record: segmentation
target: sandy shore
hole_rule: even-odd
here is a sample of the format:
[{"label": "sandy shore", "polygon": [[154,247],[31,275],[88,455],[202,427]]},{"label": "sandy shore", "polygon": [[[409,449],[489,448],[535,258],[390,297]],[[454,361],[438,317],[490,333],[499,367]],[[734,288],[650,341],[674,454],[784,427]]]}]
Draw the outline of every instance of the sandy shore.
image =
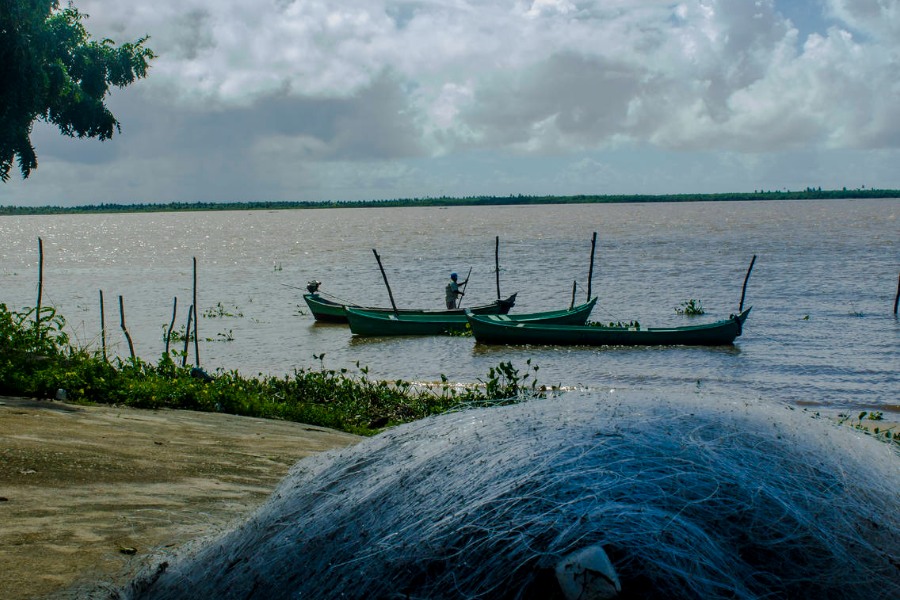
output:
[{"label": "sandy shore", "polygon": [[301,424],[189,411],[153,411],[114,407],[86,407],[62,403],[0,396],[0,577],[0,598],[8,600],[43,598],[72,598],[71,586],[113,578],[156,549],[175,546],[198,536],[215,532],[259,506],[296,460],[317,452],[353,444],[361,438],[336,431]]}]

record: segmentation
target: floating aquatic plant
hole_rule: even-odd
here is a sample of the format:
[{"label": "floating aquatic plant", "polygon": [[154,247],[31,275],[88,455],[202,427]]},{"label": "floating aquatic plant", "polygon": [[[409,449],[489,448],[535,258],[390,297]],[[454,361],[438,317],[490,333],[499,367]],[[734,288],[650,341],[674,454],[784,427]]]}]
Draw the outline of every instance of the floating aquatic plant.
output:
[{"label": "floating aquatic plant", "polygon": [[219,301],[215,306],[206,310],[201,314],[205,318],[213,318],[236,317],[243,317],[244,315],[237,306],[233,306],[233,309],[226,309],[224,305]]},{"label": "floating aquatic plant", "polygon": [[680,306],[675,308],[676,313],[681,315],[694,316],[703,315],[705,312],[700,301],[691,298],[690,300],[683,302]]}]

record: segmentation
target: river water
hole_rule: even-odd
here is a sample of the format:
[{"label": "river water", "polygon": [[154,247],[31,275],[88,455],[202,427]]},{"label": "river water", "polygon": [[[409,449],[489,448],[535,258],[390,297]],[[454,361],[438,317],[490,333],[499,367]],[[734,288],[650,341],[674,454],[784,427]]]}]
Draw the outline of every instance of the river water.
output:
[{"label": "river water", "polygon": [[[155,361],[164,349],[163,333],[178,299],[177,323],[183,327],[191,301],[192,259],[197,258],[202,366],[208,371],[237,369],[246,374],[286,374],[299,367],[368,368],[370,377],[419,381],[476,381],[501,361],[510,361],[523,372],[530,358],[541,384],[597,390],[673,391],[768,399],[797,406],[900,412],[900,323],[892,311],[900,270],[900,200],[733,202],[426,208],[357,208],[314,210],[197,212],[0,217],[0,301],[15,309],[34,305],[37,296],[39,236],[44,245],[44,305],[53,305],[67,318],[70,334],[79,344],[100,347],[99,290],[104,292],[110,353],[125,357],[129,350],[119,325],[118,296],[123,296],[128,329],[140,356]],[[744,277],[753,255],[757,255],[744,302],[754,308],[734,347],[601,348],[491,347],[460,337],[355,339],[345,326],[316,324],[302,299],[302,289],[310,278],[323,281],[322,290],[359,304],[388,306],[390,301],[372,250],[377,248],[399,307],[441,307],[449,272],[472,272],[463,306],[488,302],[496,298],[495,241],[499,236],[500,288],[504,296],[518,291],[517,313],[568,307],[576,281],[578,301],[586,299],[592,233],[598,234],[592,290],[600,299],[591,319],[605,321],[639,321],[642,326],[680,325],[727,317],[738,309]],[[674,310],[691,298],[700,302],[707,314],[690,319]]]}]

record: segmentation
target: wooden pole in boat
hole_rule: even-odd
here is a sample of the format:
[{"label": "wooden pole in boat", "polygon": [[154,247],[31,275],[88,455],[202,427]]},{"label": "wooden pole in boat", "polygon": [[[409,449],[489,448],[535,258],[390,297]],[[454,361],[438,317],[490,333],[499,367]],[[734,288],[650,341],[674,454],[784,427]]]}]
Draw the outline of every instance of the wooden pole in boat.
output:
[{"label": "wooden pole in boat", "polygon": [[[461,292],[463,292],[464,294],[467,285],[472,271],[472,267],[470,267],[465,280],[462,287]],[[457,305],[457,308],[461,308],[460,307],[462,301],[462,297],[460,297],[459,302]]]},{"label": "wooden pole in boat", "polygon": [[[197,261],[196,257],[193,257],[193,295],[194,317],[194,337],[195,359],[196,366],[200,368],[199,341],[198,329],[199,315],[199,311],[197,301]],[[188,336],[190,330],[188,328]]]},{"label": "wooden pole in boat", "polygon": [[386,286],[393,309],[396,315],[398,311],[395,301],[384,270],[382,264],[380,257],[374,247],[372,250],[378,263],[379,268],[383,277],[384,282]]},{"label": "wooden pole in boat", "polygon": [[43,279],[43,245],[42,240],[39,236],[38,240],[39,244],[39,257],[38,280],[38,292],[36,305],[35,324],[36,331],[38,336],[42,337],[40,326],[41,314]]},{"label": "wooden pole in boat", "polygon": [[741,297],[739,307],[739,312],[742,312],[744,303],[746,288],[749,278],[757,256],[753,255],[751,262],[746,274],[743,284]]},{"label": "wooden pole in boat", "polygon": [[570,304],[570,310],[575,307],[574,306],[576,297],[577,281],[578,280],[574,281],[573,280],[572,296]]},{"label": "wooden pole in boat", "polygon": [[173,303],[173,313],[169,328],[166,335],[165,344],[165,355],[168,357],[169,354],[170,342],[175,323],[177,311],[177,297],[175,297]]},{"label": "wooden pole in boat", "polygon": [[496,236],[495,245],[495,263],[496,281],[497,299],[500,300],[501,298],[500,285],[499,255],[499,236]]},{"label": "wooden pole in boat", "polygon": [[133,344],[132,339],[126,327],[125,321],[124,304],[123,296],[119,294],[120,321],[121,327],[128,343],[129,348],[132,361],[136,361],[136,358]]},{"label": "wooden pole in boat", "polygon": [[100,306],[101,335],[102,354],[104,362],[107,362],[107,347],[106,343],[105,320],[104,298],[102,290],[99,290]]},{"label": "wooden pole in boat", "polygon": [[893,307],[893,314],[898,314],[898,303],[900,303],[900,277],[898,277],[898,288]]},{"label": "wooden pole in boat", "polygon": [[596,244],[597,234],[598,233],[594,232],[592,237],[592,241],[589,274],[587,286],[587,301],[590,301],[591,297],[592,287],[592,278],[594,267],[594,261]]}]

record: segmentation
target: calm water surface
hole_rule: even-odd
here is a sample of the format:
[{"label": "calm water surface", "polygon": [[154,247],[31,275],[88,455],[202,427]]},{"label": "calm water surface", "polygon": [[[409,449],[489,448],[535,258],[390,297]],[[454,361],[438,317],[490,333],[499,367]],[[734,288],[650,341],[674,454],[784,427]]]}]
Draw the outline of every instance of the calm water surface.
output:
[{"label": "calm water surface", "polygon": [[[100,345],[99,289],[105,295],[108,344],[122,357],[128,349],[119,327],[118,296],[124,296],[127,324],[139,355],[155,361],[163,350],[163,329],[172,317],[173,298],[178,298],[178,324],[184,324],[191,299],[192,257],[198,257],[200,312],[221,307],[232,316],[205,316],[200,323],[201,355],[204,368],[281,374],[323,363],[330,368],[369,366],[371,376],[389,379],[475,381],[502,360],[524,369],[527,358],[539,366],[540,383],[604,390],[691,391],[725,396],[760,397],[803,406],[900,411],[900,323],[892,311],[900,265],[900,201],[896,200],[824,201],[313,210],[0,217],[0,301],[15,308],[34,305],[37,292],[38,236],[44,241],[44,303],[56,306],[68,319],[70,331],[80,344]],[[345,326],[315,324],[300,295],[307,279],[319,279],[324,291],[365,305],[390,305],[372,249],[378,249],[399,307],[441,307],[448,273],[473,271],[463,306],[491,301],[496,295],[494,262],[495,236],[500,236],[500,293],[520,292],[514,311],[527,312],[568,307],[576,280],[579,300],[586,298],[592,233],[599,235],[592,291],[601,299],[591,318],[604,321],[637,320],[644,326],[680,325],[727,317],[738,308],[743,280],[753,254],[757,256],[744,303],[754,307],[743,334],[732,348],[606,348],[490,347],[455,337],[376,339],[354,338]],[[693,319],[677,315],[674,309],[689,299],[699,300],[708,314]]]}]

